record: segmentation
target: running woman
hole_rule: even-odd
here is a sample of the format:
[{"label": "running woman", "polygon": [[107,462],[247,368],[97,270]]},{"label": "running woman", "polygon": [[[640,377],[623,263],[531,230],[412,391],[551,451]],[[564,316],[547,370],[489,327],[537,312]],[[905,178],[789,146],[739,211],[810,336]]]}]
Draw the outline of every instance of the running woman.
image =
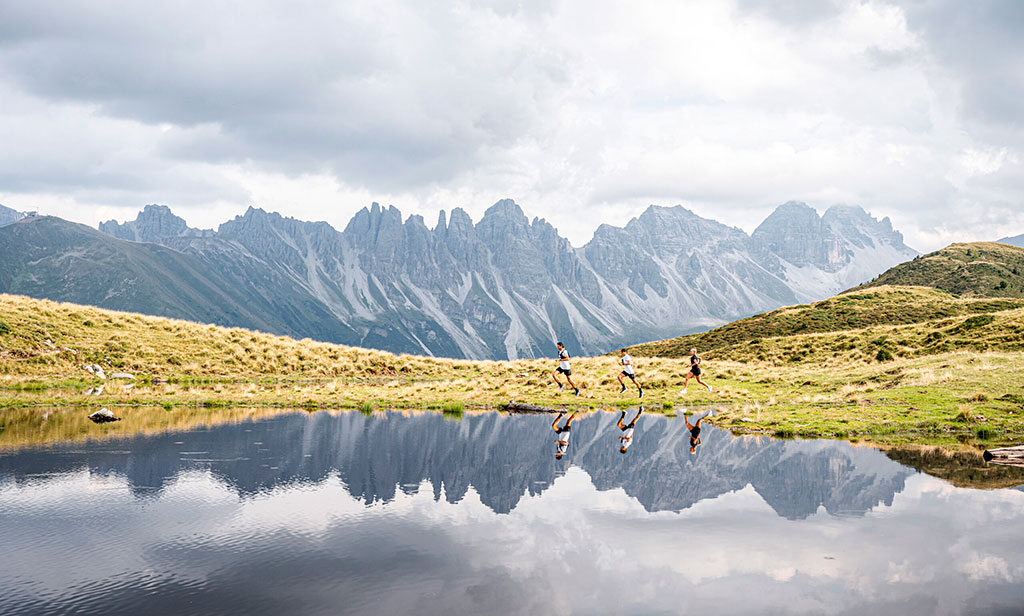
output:
[{"label": "running woman", "polygon": [[631,380],[633,384],[637,386],[639,393],[639,398],[643,398],[644,393],[642,387],[636,377],[632,359],[625,347],[620,350],[621,355],[620,362],[622,366],[622,371],[617,377],[621,387],[620,393],[623,393],[627,390],[622,377],[627,377]]},{"label": "running woman", "polygon": [[635,425],[637,420],[644,410],[641,405],[637,414],[629,424],[623,425],[626,414],[625,410],[621,411],[621,415],[617,423],[617,427],[624,433],[618,437],[620,444],[620,453],[625,454],[632,442]]},{"label": "running woman", "polygon": [[574,388],[576,397],[580,395],[580,390],[574,383],[571,378],[570,356],[568,352],[565,348],[562,342],[557,342],[559,366],[552,374],[554,381],[559,385],[559,391],[563,391],[564,387],[558,377],[559,373],[564,374],[569,385]]},{"label": "running woman", "polygon": [[555,441],[556,447],[555,459],[561,459],[567,449],[571,428],[571,424],[577,416],[576,411],[571,415],[562,427],[557,426],[559,422],[565,413],[561,411],[552,424],[552,428],[555,432],[557,436]]},{"label": "running woman", "polygon": [[696,348],[692,348],[690,351],[690,359],[691,367],[685,378],[684,387],[681,393],[686,395],[688,383],[691,377],[695,378],[697,382],[706,387],[708,392],[712,393],[712,387],[704,382],[701,378],[701,374],[702,372],[700,366],[702,360],[697,354]]},{"label": "running woman", "polygon": [[684,421],[688,430],[690,431],[690,453],[695,455],[697,446],[703,444],[700,438],[701,426],[703,419],[713,414],[713,410],[710,410],[703,415],[699,417],[691,424],[690,420],[686,416],[684,410]]}]

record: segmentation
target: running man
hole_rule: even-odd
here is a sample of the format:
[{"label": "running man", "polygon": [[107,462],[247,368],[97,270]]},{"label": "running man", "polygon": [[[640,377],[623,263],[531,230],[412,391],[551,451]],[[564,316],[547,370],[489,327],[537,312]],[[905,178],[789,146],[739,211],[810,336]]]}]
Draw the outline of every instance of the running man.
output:
[{"label": "running man", "polygon": [[622,372],[617,377],[621,387],[620,393],[623,393],[627,390],[622,377],[627,377],[631,380],[633,384],[637,386],[639,393],[639,398],[643,398],[644,393],[642,387],[636,377],[632,360],[626,348],[620,349],[621,357],[620,362],[622,366]]},{"label": "running man", "polygon": [[697,446],[703,444],[700,438],[701,426],[703,419],[713,414],[713,410],[710,410],[703,415],[699,417],[691,424],[690,420],[686,416],[684,410],[684,421],[688,430],[690,431],[690,453],[695,455]]},{"label": "running man", "polygon": [[560,427],[557,425],[565,413],[561,411],[552,424],[552,428],[555,432],[557,436],[555,441],[556,447],[555,459],[561,459],[567,449],[570,433],[572,423],[577,416],[577,412],[575,412],[569,417],[564,426]]},{"label": "running man", "polygon": [[690,351],[690,359],[691,367],[685,378],[684,387],[681,393],[686,395],[688,383],[691,377],[695,378],[697,382],[706,387],[708,392],[712,393],[712,387],[704,382],[701,378],[701,374],[702,372],[700,366],[702,360],[697,354],[696,348],[692,348]]},{"label": "running man", "polygon": [[642,406],[639,409],[637,414],[629,424],[625,425],[623,424],[626,414],[625,410],[621,411],[621,415],[617,423],[617,427],[624,433],[618,437],[620,444],[620,453],[625,454],[631,444],[635,426],[637,420],[644,410]]},{"label": "running man", "polygon": [[559,366],[552,374],[554,381],[559,385],[559,391],[563,391],[564,387],[558,377],[559,373],[564,374],[569,385],[574,388],[576,397],[580,395],[580,390],[574,383],[571,378],[570,356],[568,352],[565,348],[562,342],[557,342]]}]

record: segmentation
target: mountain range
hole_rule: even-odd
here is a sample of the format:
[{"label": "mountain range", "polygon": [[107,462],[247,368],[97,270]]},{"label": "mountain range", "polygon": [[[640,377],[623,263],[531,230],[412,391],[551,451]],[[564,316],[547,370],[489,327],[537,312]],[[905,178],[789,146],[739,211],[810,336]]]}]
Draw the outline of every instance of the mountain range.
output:
[{"label": "mountain range", "polygon": [[778,207],[752,234],[699,216],[683,207],[652,206],[624,227],[601,225],[586,246],[574,247],[545,219],[529,219],[515,202],[503,199],[489,208],[477,223],[461,208],[441,213],[431,229],[419,215],[404,218],[398,209],[375,204],[358,212],[341,232],[323,222],[304,222],[254,208],[212,230],[192,229],[166,206],[148,205],[133,222],[103,222],[99,231],[52,217],[26,217],[0,228],[0,291],[232,326],[399,352],[455,357],[500,359],[549,355],[554,340],[563,340],[573,353],[592,354],[622,345],[695,331],[782,306],[819,299],[866,281],[894,265],[917,256],[887,219],[877,220],[857,206],[833,206],[822,215],[804,203],[790,202]]}]

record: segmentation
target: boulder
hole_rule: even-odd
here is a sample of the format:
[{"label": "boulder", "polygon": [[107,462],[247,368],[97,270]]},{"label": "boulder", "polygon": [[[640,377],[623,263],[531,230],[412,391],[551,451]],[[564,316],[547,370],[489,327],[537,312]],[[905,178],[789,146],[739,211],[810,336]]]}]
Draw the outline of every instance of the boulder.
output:
[{"label": "boulder", "polygon": [[89,372],[98,378],[106,380],[105,372],[103,371],[102,367],[97,364],[87,364],[83,366],[83,369]]},{"label": "boulder", "polygon": [[106,408],[102,408],[89,415],[88,418],[95,423],[104,423],[118,421],[122,419],[115,416],[112,411]]}]

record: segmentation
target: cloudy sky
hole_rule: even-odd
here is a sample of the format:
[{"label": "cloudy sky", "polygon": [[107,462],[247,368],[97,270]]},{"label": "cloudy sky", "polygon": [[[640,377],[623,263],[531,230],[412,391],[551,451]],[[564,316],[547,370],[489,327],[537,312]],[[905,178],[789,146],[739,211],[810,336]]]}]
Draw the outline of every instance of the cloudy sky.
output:
[{"label": "cloudy sky", "polygon": [[0,1],[0,203],[93,224],[109,218],[128,219],[146,203],[167,203],[194,226],[213,227],[252,205],[343,227],[354,212],[374,200],[435,220],[439,208],[465,207],[476,219],[493,201],[511,196],[532,216],[546,217],[578,246],[603,222],[621,225],[651,204],[684,204],[698,213],[750,231],[779,202],[801,199],[822,210],[832,203],[860,204],[877,216],[889,216],[914,248],[929,250],[957,240],[993,239],[1024,232],[1024,3],[944,0],[860,1],[833,0],[651,2],[468,0],[441,5],[405,0],[362,2],[100,2]]}]

